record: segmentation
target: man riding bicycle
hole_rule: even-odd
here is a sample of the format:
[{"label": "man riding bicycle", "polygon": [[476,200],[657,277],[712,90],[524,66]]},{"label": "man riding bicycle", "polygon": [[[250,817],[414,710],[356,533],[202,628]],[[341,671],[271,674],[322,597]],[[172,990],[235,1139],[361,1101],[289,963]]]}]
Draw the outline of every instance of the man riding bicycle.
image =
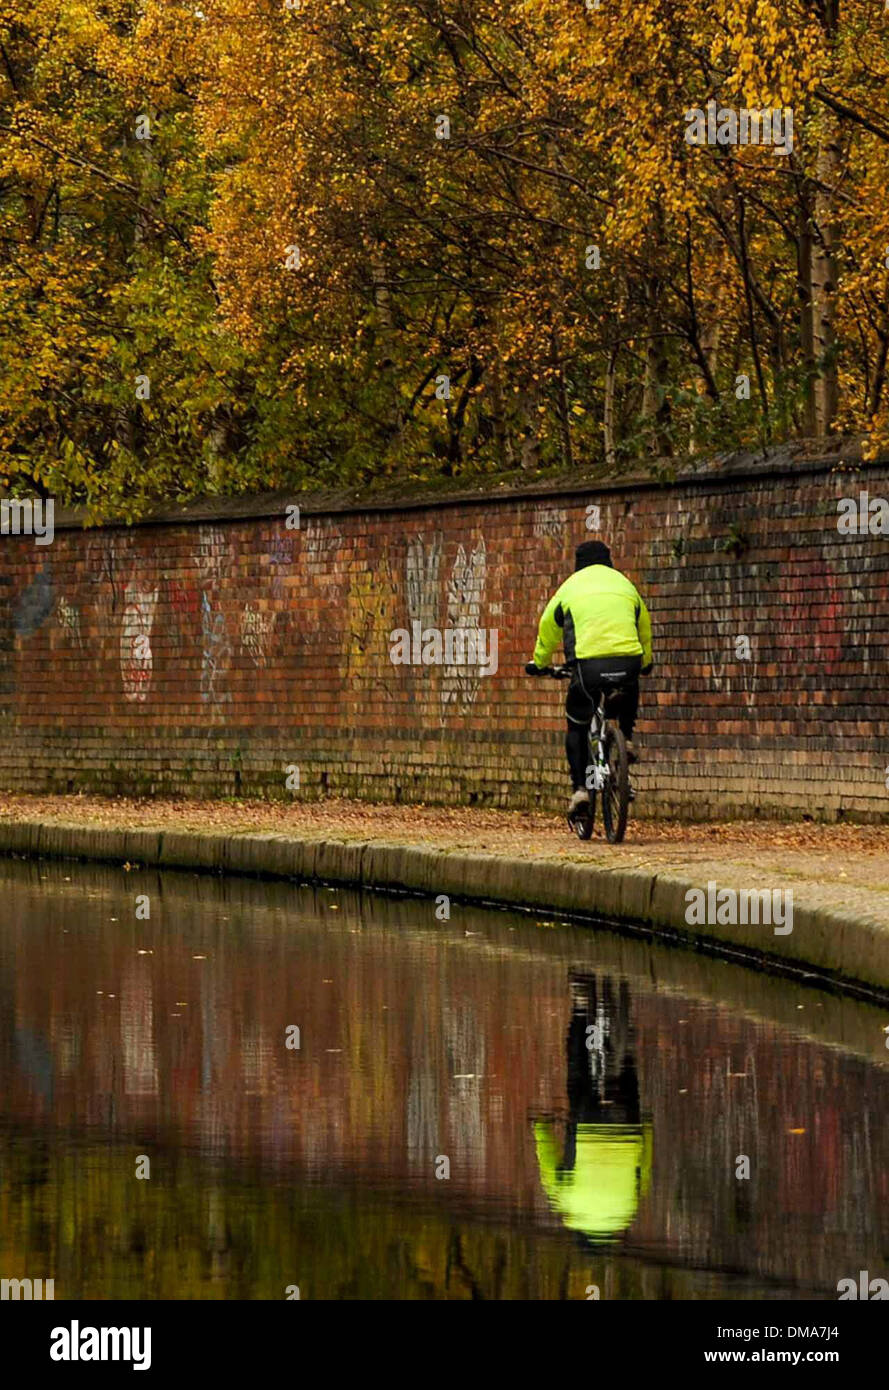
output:
[{"label": "man riding bicycle", "polygon": [[541,617],[533,661],[526,666],[527,674],[541,674],[549,667],[553,652],[561,642],[567,664],[574,668],[566,699],[567,730],[565,747],[574,790],[569,805],[569,819],[589,800],[586,778],[591,722],[603,688],[621,686],[612,706],[627,742],[629,762],[637,761],[631,740],[638,711],[639,675],[649,673],[652,663],[651,624],[647,607],[629,579],[613,568],[609,547],[600,541],[587,541],[576,547],[575,570],[550,599]]}]

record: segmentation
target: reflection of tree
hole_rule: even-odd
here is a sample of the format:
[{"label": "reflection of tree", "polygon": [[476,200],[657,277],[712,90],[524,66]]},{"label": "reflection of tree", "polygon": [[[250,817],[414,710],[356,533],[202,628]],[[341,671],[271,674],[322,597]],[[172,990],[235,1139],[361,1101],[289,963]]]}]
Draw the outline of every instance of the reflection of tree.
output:
[{"label": "reflection of tree", "polygon": [[[7,1135],[0,1137],[0,1162],[5,1178],[0,1194],[0,1264],[4,1271],[34,1271],[33,1277],[55,1277],[57,1298],[146,1299],[283,1299],[286,1285],[299,1284],[302,1299],[388,1298],[581,1299],[589,1279],[589,1263],[583,1252],[551,1242],[539,1244],[533,1233],[468,1220],[455,1224],[453,1211],[403,1206],[369,1192],[357,1198],[350,1190],[245,1181],[185,1151],[160,1153],[149,1182],[133,1178],[132,1146],[83,1145],[68,1154],[58,1145],[15,1142]],[[664,1278],[656,1267],[631,1276],[635,1291],[654,1297]],[[672,1278],[676,1297],[690,1294],[695,1277],[680,1270]],[[617,1295],[629,1272],[616,1267],[606,1273]]]}]

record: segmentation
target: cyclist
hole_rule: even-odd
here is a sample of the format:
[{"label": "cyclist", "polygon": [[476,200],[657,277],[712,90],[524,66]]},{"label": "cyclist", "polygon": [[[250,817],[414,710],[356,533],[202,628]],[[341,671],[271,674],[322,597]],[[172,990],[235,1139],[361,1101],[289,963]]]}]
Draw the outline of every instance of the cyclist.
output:
[{"label": "cyclist", "polygon": [[635,1041],[630,1013],[630,994],[627,982],[570,973],[572,1012],[566,1043],[568,1113],[564,1122],[543,1119],[533,1124],[541,1183],[551,1204],[568,1228],[597,1243],[618,1241],[635,1220],[640,1199],[648,1193],[651,1179],[653,1140],[652,1122],[642,1116]]},{"label": "cyclist", "polygon": [[632,739],[638,708],[640,675],[649,673],[652,663],[651,624],[647,607],[629,579],[613,568],[610,551],[604,542],[592,540],[581,543],[575,551],[575,570],[553,595],[541,616],[534,658],[525,668],[528,674],[542,674],[549,665],[555,648],[562,643],[566,664],[574,667],[566,698],[567,733],[565,746],[574,790],[568,808],[569,819],[590,799],[586,785],[590,727],[603,685],[620,684],[619,699],[616,695],[614,711],[627,741],[629,762],[637,761]]}]

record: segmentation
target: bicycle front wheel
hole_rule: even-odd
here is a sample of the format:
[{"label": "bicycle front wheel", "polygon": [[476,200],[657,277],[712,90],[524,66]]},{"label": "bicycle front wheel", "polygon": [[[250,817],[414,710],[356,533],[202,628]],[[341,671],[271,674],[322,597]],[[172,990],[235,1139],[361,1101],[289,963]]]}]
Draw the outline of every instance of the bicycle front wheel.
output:
[{"label": "bicycle front wheel", "polygon": [[627,823],[629,803],[629,782],[628,759],[625,737],[620,729],[609,724],[606,729],[603,742],[603,751],[608,770],[606,784],[602,793],[602,813],[608,843],[618,843],[623,840]]}]

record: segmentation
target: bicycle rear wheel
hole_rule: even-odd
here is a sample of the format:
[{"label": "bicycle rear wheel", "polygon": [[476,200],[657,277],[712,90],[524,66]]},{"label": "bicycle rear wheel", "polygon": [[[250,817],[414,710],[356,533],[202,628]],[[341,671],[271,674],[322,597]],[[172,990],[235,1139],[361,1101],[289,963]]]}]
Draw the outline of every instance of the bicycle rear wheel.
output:
[{"label": "bicycle rear wheel", "polygon": [[588,840],[592,838],[595,821],[595,812],[597,792],[597,782],[593,779],[596,763],[596,749],[591,735],[588,744],[588,752],[589,762],[587,766],[586,787],[589,799],[588,807],[582,809],[569,818],[569,824],[579,839]]},{"label": "bicycle rear wheel", "polygon": [[589,803],[568,817],[570,827],[580,840],[589,840],[592,836],[594,826],[595,810],[595,794],[594,790],[590,795]]},{"label": "bicycle rear wheel", "polygon": [[608,769],[608,777],[602,793],[602,813],[608,843],[619,843],[624,837],[627,823],[629,803],[629,781],[628,760],[625,737],[620,729],[609,724],[606,728],[603,743],[603,750]]}]

